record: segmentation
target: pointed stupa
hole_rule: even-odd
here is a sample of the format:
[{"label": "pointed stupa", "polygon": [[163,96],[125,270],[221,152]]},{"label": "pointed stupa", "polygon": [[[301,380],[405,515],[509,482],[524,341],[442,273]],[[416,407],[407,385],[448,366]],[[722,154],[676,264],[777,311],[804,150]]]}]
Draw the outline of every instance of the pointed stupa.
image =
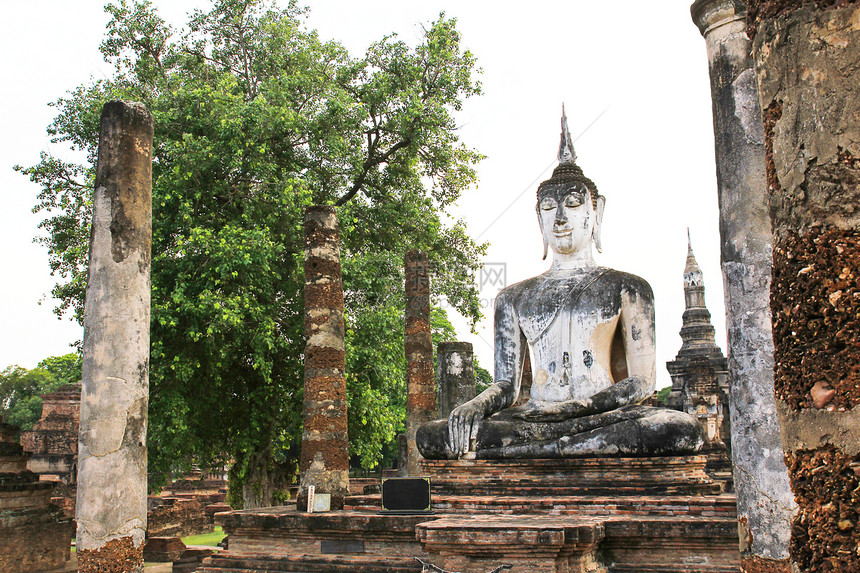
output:
[{"label": "pointed stupa", "polygon": [[683,316],[683,323],[680,333],[683,343],[679,356],[686,350],[694,350],[696,354],[711,354],[718,353],[722,357],[722,353],[715,341],[715,331],[710,321],[711,316],[705,304],[703,274],[696,260],[691,244],[690,233],[688,228],[688,251],[683,275],[685,299],[685,310]]},{"label": "pointed stupa", "polygon": [[719,452],[713,460],[715,470],[730,468],[729,457],[725,449],[730,446],[731,429],[729,424],[728,371],[727,360],[715,342],[715,330],[710,321],[710,314],[705,304],[703,275],[694,255],[688,230],[688,250],[683,275],[685,306],[680,333],[683,342],[675,360],[666,363],[672,379],[672,388],[667,399],[667,406],[696,416],[706,429],[708,440],[706,451]]},{"label": "pointed stupa", "polygon": [[[685,293],[689,287],[701,287],[703,296],[704,285],[702,272],[696,260],[692,249],[689,228],[687,228],[688,240],[688,251],[683,275],[685,287]],[[704,299],[701,299],[701,306],[704,307]],[[689,301],[686,307],[690,307]]]}]

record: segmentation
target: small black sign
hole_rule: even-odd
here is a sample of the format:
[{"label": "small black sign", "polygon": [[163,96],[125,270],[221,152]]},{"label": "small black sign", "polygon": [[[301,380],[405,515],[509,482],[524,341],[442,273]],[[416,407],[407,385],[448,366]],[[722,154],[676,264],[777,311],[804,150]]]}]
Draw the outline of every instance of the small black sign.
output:
[{"label": "small black sign", "polygon": [[382,504],[383,512],[388,513],[425,514],[431,512],[430,479],[426,477],[400,477],[396,478],[382,478]]}]

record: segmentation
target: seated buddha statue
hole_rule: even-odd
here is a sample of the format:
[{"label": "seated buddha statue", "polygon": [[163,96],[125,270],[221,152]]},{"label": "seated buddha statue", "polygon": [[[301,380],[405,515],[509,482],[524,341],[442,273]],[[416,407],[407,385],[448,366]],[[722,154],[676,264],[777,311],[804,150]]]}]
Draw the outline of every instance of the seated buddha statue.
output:
[{"label": "seated buddha statue", "polygon": [[[564,114],[558,164],[550,179],[538,185],[536,212],[544,243],[544,257],[552,250],[552,265],[545,273],[503,289],[496,298],[494,313],[494,383],[479,395],[454,409],[447,419],[433,421],[420,427],[416,437],[418,449],[426,459],[455,459],[466,456],[487,459],[552,458],[591,456],[648,456],[692,454],[704,444],[704,431],[696,419],[684,412],[640,405],[655,389],[655,329],[653,293],[648,283],[638,276],[595,265],[591,248],[601,249],[600,235],[605,199],[578,165]],[[513,406],[519,396],[524,360],[530,359],[533,378],[529,399],[524,405]]]}]

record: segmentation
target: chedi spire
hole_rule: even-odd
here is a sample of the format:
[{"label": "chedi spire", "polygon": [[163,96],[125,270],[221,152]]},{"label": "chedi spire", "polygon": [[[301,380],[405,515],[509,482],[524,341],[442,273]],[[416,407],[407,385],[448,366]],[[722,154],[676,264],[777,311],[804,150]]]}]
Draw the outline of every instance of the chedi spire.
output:
[{"label": "chedi spire", "polygon": [[594,208],[597,208],[599,193],[595,183],[585,176],[582,170],[576,163],[577,157],[569,129],[563,104],[562,108],[560,144],[558,154],[559,165],[553,170],[551,178],[541,183],[538,188],[537,193],[540,198],[542,189],[562,185],[576,186],[580,185],[589,191]]},{"label": "chedi spire", "polygon": [[558,154],[558,159],[559,165],[571,164],[575,164],[577,157],[569,130],[567,119],[565,112],[564,104],[562,104],[561,133],[561,139]]}]

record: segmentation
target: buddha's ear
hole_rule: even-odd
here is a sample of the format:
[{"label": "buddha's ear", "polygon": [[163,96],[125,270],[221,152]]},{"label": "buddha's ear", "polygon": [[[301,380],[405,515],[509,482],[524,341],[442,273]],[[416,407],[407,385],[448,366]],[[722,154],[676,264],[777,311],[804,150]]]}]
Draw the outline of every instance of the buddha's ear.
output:
[{"label": "buddha's ear", "polygon": [[601,233],[603,216],[605,205],[605,197],[601,195],[598,195],[596,208],[595,209],[595,219],[592,237],[596,248],[599,253],[602,253]]},{"label": "buddha's ear", "polygon": [[543,227],[543,219],[542,221],[539,205],[536,209],[536,213],[541,234],[543,242],[543,255],[542,260],[545,260],[547,258],[548,250],[548,242],[545,235]]}]

